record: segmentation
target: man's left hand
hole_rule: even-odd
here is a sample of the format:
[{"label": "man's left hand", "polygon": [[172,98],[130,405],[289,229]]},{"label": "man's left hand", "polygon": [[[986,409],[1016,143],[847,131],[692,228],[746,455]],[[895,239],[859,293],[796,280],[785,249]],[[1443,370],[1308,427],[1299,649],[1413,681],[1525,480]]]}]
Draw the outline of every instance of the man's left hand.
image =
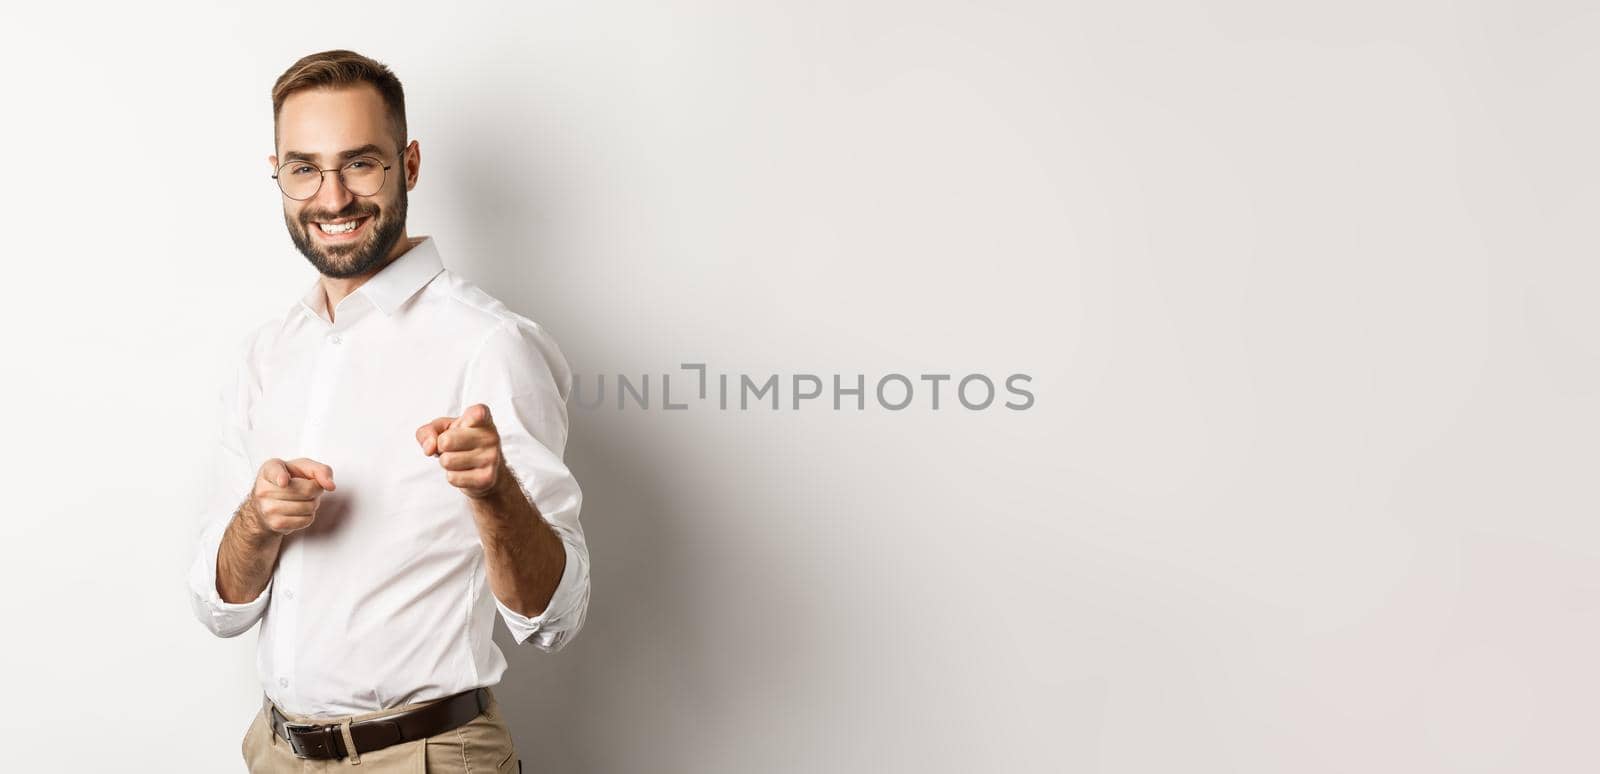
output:
[{"label": "man's left hand", "polygon": [[499,436],[486,404],[471,405],[458,417],[440,417],[420,427],[415,435],[424,453],[430,456],[437,455],[449,482],[471,498],[482,499],[492,494],[499,480],[503,463]]}]

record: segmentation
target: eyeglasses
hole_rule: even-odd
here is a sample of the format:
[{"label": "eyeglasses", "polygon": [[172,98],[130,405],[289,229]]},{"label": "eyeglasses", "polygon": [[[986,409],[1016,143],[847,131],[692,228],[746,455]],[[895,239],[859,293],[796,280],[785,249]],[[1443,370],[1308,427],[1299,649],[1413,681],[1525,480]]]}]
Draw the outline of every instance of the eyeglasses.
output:
[{"label": "eyeglasses", "polygon": [[322,169],[306,161],[294,160],[283,163],[271,177],[276,180],[284,195],[295,200],[306,200],[315,196],[319,191],[325,176],[329,171],[337,173],[343,186],[354,195],[366,197],[376,194],[386,181],[386,173],[392,165],[383,164],[378,158],[371,156],[358,156],[336,169]]}]

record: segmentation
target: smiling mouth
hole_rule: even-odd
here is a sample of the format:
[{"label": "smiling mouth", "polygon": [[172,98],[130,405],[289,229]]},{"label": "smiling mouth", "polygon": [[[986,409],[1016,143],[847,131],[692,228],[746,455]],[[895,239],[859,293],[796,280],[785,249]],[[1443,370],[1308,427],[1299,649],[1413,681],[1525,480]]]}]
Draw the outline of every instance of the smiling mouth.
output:
[{"label": "smiling mouth", "polygon": [[343,241],[351,239],[357,235],[363,233],[370,216],[363,216],[356,218],[346,218],[328,222],[311,221],[311,230],[319,233],[323,239],[331,241]]}]

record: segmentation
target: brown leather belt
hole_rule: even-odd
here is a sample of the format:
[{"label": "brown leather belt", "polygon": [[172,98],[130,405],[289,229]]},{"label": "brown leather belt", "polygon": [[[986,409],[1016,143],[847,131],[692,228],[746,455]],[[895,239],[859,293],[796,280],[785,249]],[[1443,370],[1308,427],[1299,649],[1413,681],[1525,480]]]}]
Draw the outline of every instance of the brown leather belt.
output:
[{"label": "brown leather belt", "polygon": [[[366,752],[405,742],[426,738],[461,726],[479,715],[489,704],[488,688],[480,687],[450,696],[414,710],[351,723],[350,732],[358,751]],[[339,723],[305,724],[290,722],[264,695],[263,700],[269,712],[272,730],[279,737],[289,743],[297,758],[338,759],[348,755]]]}]

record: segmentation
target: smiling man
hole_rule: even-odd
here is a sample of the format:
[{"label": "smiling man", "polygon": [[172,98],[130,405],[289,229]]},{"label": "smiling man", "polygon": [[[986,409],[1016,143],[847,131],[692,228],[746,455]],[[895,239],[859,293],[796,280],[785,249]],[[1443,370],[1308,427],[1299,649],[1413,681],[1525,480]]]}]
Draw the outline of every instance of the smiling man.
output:
[{"label": "smiling man", "polygon": [[234,637],[260,622],[256,660],[263,704],[240,743],[250,772],[322,771],[360,763],[364,772],[520,772],[521,762],[491,686],[500,682],[508,664],[491,636],[497,613],[516,640],[553,653],[581,629],[589,601],[589,556],[578,516],[582,491],[563,461],[572,373],[550,333],[445,267],[432,237],[406,234],[407,194],[418,182],[421,149],[407,138],[403,87],[387,66],[348,50],[307,55],[289,67],[272,88],[276,149],[268,159],[292,243],[320,274],[301,299],[245,337],[223,396],[213,491],[188,580],[193,613],[215,636]]}]

